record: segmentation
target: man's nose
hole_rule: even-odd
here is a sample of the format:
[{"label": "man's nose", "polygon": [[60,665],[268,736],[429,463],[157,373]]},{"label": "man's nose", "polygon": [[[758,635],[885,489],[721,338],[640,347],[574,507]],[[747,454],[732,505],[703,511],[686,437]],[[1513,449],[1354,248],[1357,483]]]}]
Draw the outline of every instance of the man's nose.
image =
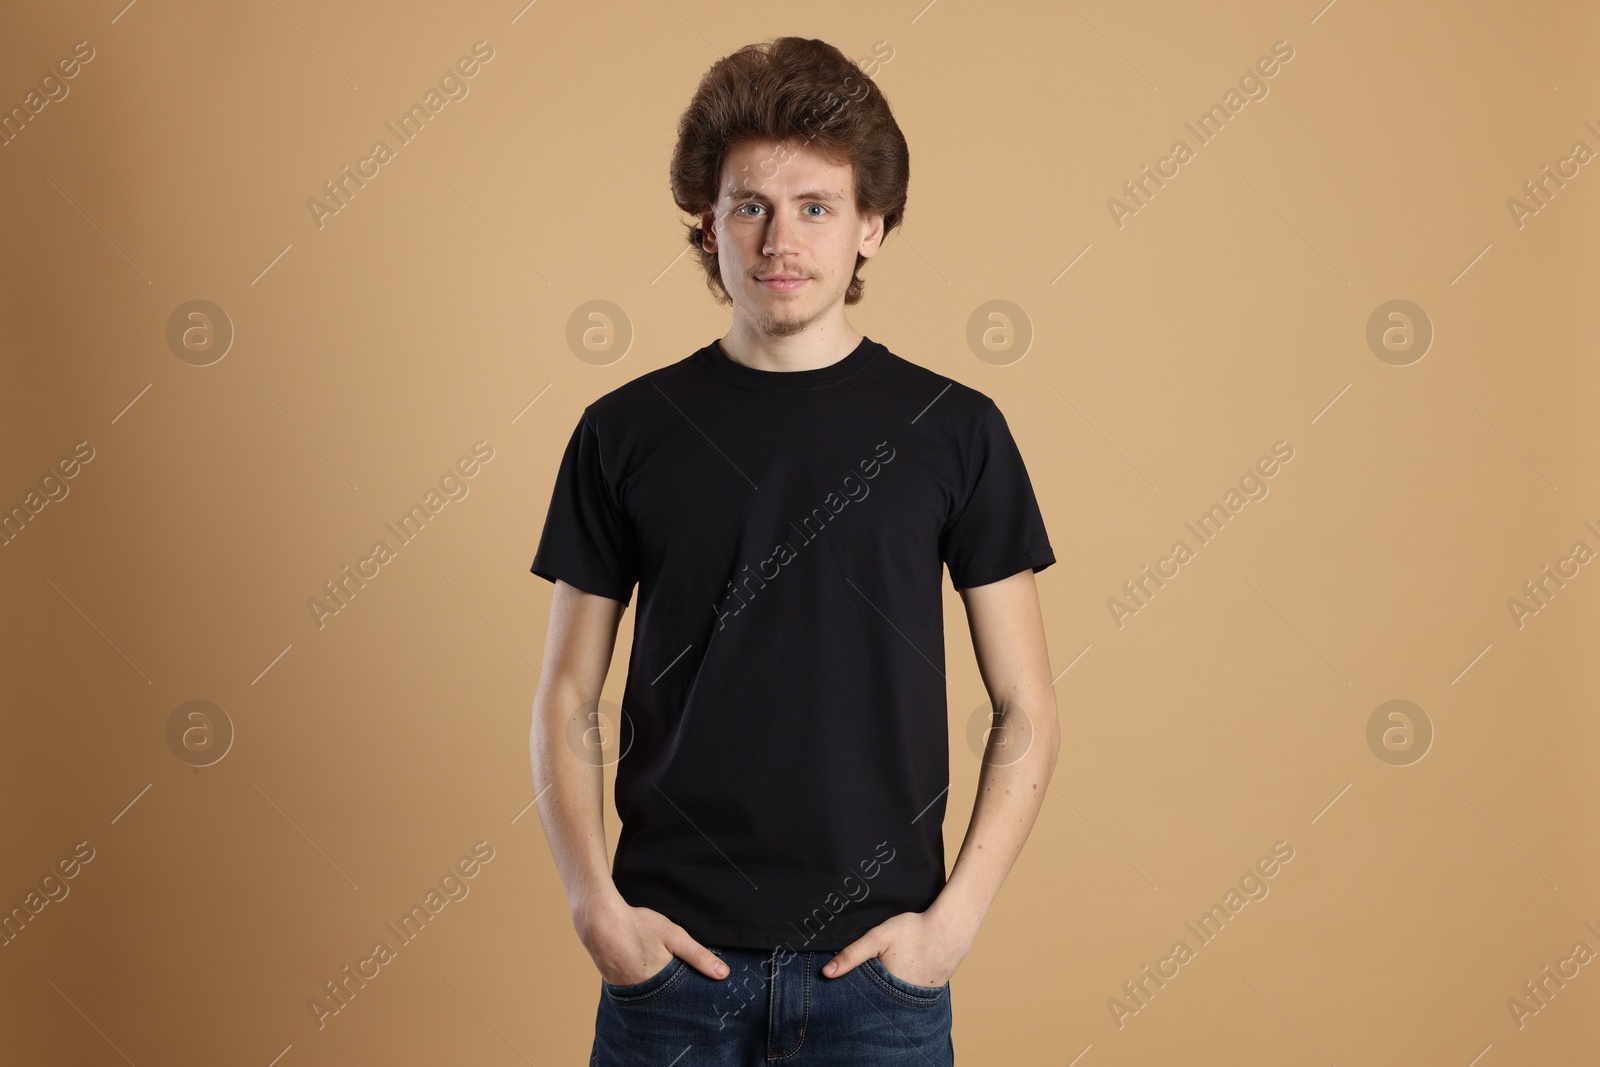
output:
[{"label": "man's nose", "polygon": [[796,222],[780,213],[775,212],[771,217],[766,230],[765,238],[764,253],[770,256],[780,256],[796,250]]}]

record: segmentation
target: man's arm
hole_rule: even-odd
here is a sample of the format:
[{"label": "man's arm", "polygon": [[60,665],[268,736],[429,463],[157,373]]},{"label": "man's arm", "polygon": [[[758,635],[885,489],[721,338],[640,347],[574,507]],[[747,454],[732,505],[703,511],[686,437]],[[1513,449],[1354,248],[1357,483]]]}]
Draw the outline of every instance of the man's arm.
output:
[{"label": "man's arm", "polygon": [[1002,712],[1000,724],[989,735],[971,820],[955,864],[941,893],[924,913],[904,913],[883,922],[836,955],[823,973],[835,978],[872,956],[879,956],[890,973],[915,984],[940,985],[949,979],[972,945],[982,921],[1030,833],[1051,778],[1059,750],[1059,728],[1042,618],[1033,570],[1025,570],[1000,581],[959,591],[966,608],[980,674],[994,708]]},{"label": "man's arm", "polygon": [[569,737],[592,741],[597,723],[590,717],[607,674],[624,605],[620,601],[587,593],[563,581],[556,581],[540,681],[534,699],[530,743],[534,786],[542,824],[567,894],[572,923],[605,981],[620,985],[644,981],[678,956],[712,977],[722,978],[727,971],[719,959],[675,924],[653,910],[628,906],[611,878],[603,820],[603,752],[596,746],[569,747]]},{"label": "man's arm", "polygon": [[929,911],[941,912],[957,927],[967,924],[973,937],[1029,835],[1042,804],[1057,761],[1060,733],[1043,623],[1033,571],[1027,570],[998,582],[962,591],[981,676],[994,708],[1004,712],[999,727],[990,733],[970,824],[947,884]]}]

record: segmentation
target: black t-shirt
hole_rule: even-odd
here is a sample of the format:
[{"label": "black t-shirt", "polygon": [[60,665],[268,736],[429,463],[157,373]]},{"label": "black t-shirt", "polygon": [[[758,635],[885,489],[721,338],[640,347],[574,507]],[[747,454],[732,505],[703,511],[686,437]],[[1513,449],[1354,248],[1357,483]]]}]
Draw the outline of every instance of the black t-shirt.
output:
[{"label": "black t-shirt", "polygon": [[642,375],[588,405],[567,443],[531,572],[627,604],[637,582],[639,598],[625,688],[615,798],[622,825],[611,876],[626,902],[659,911],[705,945],[835,952],[893,914],[927,909],[946,882],[942,826],[949,780],[942,585],[945,565],[957,590],[1048,567],[1055,560],[1024,463],[1001,413],[990,398],[863,339],[847,357],[823,368],[790,372],[758,370],[733,361],[715,341],[681,361]]}]

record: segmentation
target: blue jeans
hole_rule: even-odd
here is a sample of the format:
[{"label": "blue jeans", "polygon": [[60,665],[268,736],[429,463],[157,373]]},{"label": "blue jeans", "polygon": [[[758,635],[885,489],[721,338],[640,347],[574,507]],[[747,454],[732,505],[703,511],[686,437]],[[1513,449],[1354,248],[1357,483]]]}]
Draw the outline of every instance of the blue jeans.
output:
[{"label": "blue jeans", "polygon": [[708,947],[730,967],[726,979],[710,979],[676,956],[656,974],[639,983],[621,986],[602,982],[590,1067],[903,1067],[954,1067],[950,985],[928,987],[905,982],[891,973],[873,956],[840,978],[824,978],[820,969],[835,953]]}]

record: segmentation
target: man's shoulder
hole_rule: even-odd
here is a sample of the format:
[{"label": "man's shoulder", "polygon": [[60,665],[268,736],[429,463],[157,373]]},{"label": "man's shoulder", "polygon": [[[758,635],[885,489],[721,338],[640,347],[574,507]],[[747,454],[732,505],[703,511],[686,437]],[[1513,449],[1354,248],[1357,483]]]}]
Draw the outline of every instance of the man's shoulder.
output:
[{"label": "man's shoulder", "polygon": [[639,416],[642,405],[659,405],[661,398],[661,389],[670,387],[673,380],[693,371],[700,349],[682,358],[640,374],[594,399],[586,406],[585,418],[599,419],[620,417],[626,419]]},{"label": "man's shoulder", "polygon": [[997,404],[988,394],[952,376],[902,356],[885,347],[883,371],[891,377],[892,387],[911,395],[926,395],[928,407],[921,414],[929,415],[941,408],[959,417],[959,422],[968,425],[986,416],[992,409],[997,410]]}]

